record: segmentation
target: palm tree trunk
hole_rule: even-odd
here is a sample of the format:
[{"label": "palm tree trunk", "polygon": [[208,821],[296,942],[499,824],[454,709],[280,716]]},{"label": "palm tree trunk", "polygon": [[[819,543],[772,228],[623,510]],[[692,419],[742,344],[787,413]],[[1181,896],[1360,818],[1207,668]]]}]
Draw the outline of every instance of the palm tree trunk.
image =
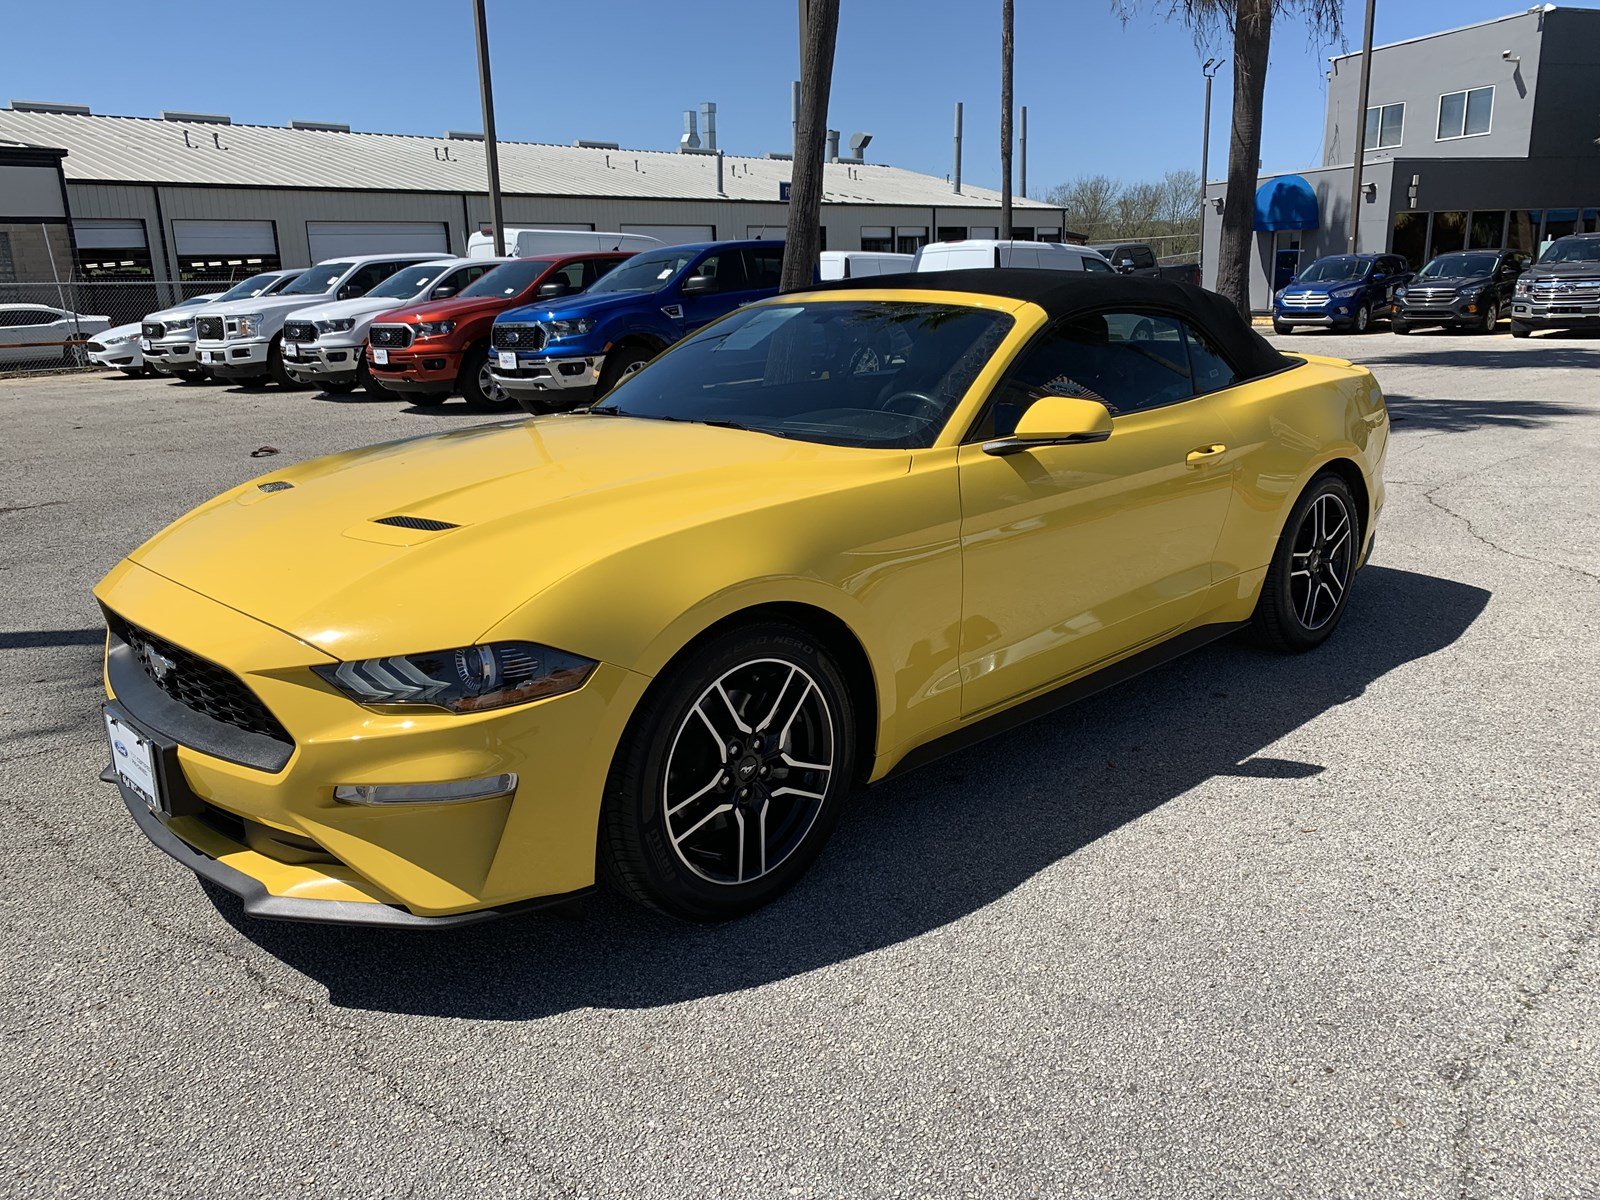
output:
[{"label": "palm tree trunk", "polygon": [[1220,233],[1216,290],[1250,318],[1250,275],[1254,238],[1254,201],[1260,162],[1261,127],[1273,16],[1273,0],[1238,0],[1234,16],[1233,106],[1229,166]]},{"label": "palm tree trunk", "polygon": [[826,127],[839,12],[839,0],[800,0],[802,17],[800,55],[801,76],[800,109],[795,133],[786,240],[779,291],[787,292],[811,287],[815,279],[820,252],[820,214],[823,191]]},{"label": "palm tree trunk", "polygon": [[1000,239],[1011,239],[1013,230],[1012,217],[1012,165],[1013,133],[1012,129],[1014,40],[1014,0],[1003,0],[1002,9],[1001,119],[1000,140],[1002,175],[1001,190]]}]

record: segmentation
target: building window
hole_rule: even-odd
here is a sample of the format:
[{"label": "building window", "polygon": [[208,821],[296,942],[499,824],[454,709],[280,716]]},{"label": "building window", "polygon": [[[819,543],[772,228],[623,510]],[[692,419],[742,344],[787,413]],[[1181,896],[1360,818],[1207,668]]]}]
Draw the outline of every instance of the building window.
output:
[{"label": "building window", "polygon": [[1372,107],[1366,109],[1365,145],[1368,150],[1399,147],[1402,143],[1405,106],[1403,102]]},{"label": "building window", "polygon": [[1472,213],[1469,230],[1469,249],[1499,249],[1504,243],[1504,233],[1506,222],[1506,211],[1476,211]]},{"label": "building window", "polygon": [[16,282],[16,274],[14,260],[9,232],[0,232],[0,282]]},{"label": "building window", "polygon": [[1019,241],[1031,241],[1035,240],[1035,227],[1018,226],[1014,225],[1012,233],[1012,240]]},{"label": "building window", "polygon": [[881,252],[885,253],[894,251],[894,231],[892,227],[878,227],[862,226],[861,231],[861,239],[860,250],[867,252]]},{"label": "building window", "polygon": [[937,240],[941,242],[951,242],[967,240],[969,230],[964,226],[942,226],[937,228]]},{"label": "building window", "polygon": [[1403,256],[1414,270],[1419,269],[1426,261],[1427,232],[1428,218],[1426,212],[1402,211],[1394,215],[1390,248],[1392,253]]},{"label": "building window", "polygon": [[1488,86],[1442,95],[1440,99],[1437,132],[1437,140],[1486,135],[1491,131],[1494,94],[1494,86]]},{"label": "building window", "polygon": [[903,254],[914,254],[928,242],[928,227],[897,227],[894,251]]},{"label": "building window", "polygon": [[1036,230],[1037,239],[1042,242],[1057,243],[1061,243],[1063,239],[1061,229],[1040,227]]},{"label": "building window", "polygon": [[1533,254],[1538,248],[1538,237],[1543,214],[1541,210],[1517,210],[1510,213],[1506,243],[1509,248]]},{"label": "building window", "polygon": [[1433,214],[1433,219],[1430,255],[1435,257],[1441,254],[1463,250],[1465,246],[1467,215],[1464,211],[1445,211]]}]

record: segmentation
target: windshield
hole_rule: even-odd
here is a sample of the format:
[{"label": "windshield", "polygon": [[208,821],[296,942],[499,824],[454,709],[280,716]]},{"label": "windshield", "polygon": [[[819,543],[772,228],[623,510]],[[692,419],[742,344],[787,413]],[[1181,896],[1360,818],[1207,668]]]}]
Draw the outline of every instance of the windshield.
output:
[{"label": "windshield", "polygon": [[1370,266],[1368,261],[1352,258],[1331,258],[1315,261],[1299,275],[1299,282],[1342,282],[1359,280],[1365,277]]},{"label": "windshield", "polygon": [[1494,271],[1498,256],[1492,253],[1484,254],[1455,253],[1440,256],[1427,263],[1418,275],[1422,278],[1474,277],[1491,275]]},{"label": "windshield", "polygon": [[437,264],[426,264],[415,267],[403,268],[366,293],[369,298],[380,298],[410,299],[443,274],[448,266]]},{"label": "windshield", "polygon": [[920,448],[932,445],[970,385],[1012,326],[1010,316],[977,307],[885,301],[837,301],[764,305],[742,309],[688,339],[618,387],[593,412],[736,427],[823,444],[879,448]]},{"label": "windshield", "polygon": [[218,302],[253,298],[266,292],[282,276],[275,274],[261,274],[246,279],[235,285],[217,298]]},{"label": "windshield", "polygon": [[311,267],[278,294],[286,296],[299,295],[313,295],[325,293],[355,264],[347,262],[332,262]]},{"label": "windshield", "polygon": [[505,298],[517,295],[527,289],[551,264],[545,261],[515,261],[493,268],[460,292],[460,297],[490,297]]},{"label": "windshield", "polygon": [[1600,239],[1565,238],[1556,240],[1544,251],[1539,260],[1539,265],[1564,262],[1589,262],[1600,261]]},{"label": "windshield", "polygon": [[660,289],[697,257],[698,251],[690,250],[667,249],[641,254],[616,268],[589,288],[588,294],[645,292]]}]

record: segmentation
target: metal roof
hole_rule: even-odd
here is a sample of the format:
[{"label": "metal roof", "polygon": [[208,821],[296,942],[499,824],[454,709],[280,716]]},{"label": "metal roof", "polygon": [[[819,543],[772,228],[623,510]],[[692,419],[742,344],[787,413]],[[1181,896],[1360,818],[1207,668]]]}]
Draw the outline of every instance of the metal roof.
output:
[{"label": "metal roof", "polygon": [[[484,143],[442,137],[297,129],[274,126],[200,123],[147,118],[0,110],[0,137],[67,149],[64,171],[68,182],[94,182],[470,193],[485,191]],[[715,155],[502,142],[498,150],[503,192],[510,195],[759,201],[779,201],[779,184],[790,180],[792,164],[787,160],[724,155],[724,193],[717,193]],[[970,186],[956,194],[945,179],[884,165],[839,162],[825,165],[824,200],[828,203],[933,207],[998,207],[998,192]],[[1018,209],[1052,209],[1049,204],[1017,197],[1013,202]]]}]

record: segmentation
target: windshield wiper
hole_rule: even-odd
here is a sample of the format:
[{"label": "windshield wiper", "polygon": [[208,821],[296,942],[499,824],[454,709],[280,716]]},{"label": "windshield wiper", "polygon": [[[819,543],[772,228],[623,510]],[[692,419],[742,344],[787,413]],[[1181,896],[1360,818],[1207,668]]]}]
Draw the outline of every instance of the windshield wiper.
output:
[{"label": "windshield wiper", "polygon": [[697,422],[706,426],[731,429],[749,432],[757,432],[781,438],[789,438],[790,434],[766,427],[755,427],[728,419],[704,419]]}]

